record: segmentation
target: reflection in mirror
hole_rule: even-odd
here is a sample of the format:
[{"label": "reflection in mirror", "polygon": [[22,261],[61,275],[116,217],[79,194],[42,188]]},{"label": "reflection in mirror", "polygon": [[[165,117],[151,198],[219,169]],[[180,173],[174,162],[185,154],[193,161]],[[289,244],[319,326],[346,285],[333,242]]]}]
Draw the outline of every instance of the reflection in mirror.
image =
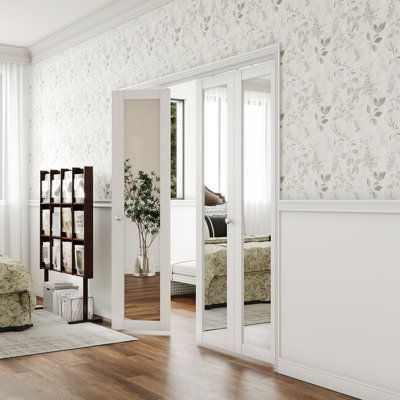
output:
[{"label": "reflection in mirror", "polygon": [[155,99],[125,101],[125,177],[125,197],[124,201],[125,221],[125,318],[140,320],[160,320],[160,280],[159,267],[160,263],[159,244],[160,214],[160,101]]},{"label": "reflection in mirror", "polygon": [[204,213],[204,235],[205,239],[204,248],[204,303],[205,307],[203,325],[204,330],[214,335],[226,336],[227,326],[227,226],[225,222],[227,215],[227,93],[226,86],[221,86],[204,90],[203,101],[204,157]]},{"label": "reflection in mirror", "polygon": [[244,80],[242,84],[243,90],[243,163],[244,237],[244,316],[243,342],[264,348],[270,348],[271,296],[271,244],[270,240],[271,228],[271,172],[269,168],[271,153],[271,112],[270,93],[271,82],[267,77]]}]

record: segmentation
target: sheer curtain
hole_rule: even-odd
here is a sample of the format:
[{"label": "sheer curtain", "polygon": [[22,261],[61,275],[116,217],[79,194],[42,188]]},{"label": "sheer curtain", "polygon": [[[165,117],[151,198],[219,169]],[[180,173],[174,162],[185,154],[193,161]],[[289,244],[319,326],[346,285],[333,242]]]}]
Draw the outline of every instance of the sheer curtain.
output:
[{"label": "sheer curtain", "polygon": [[245,235],[265,235],[271,233],[271,193],[270,189],[271,177],[271,172],[268,167],[269,163],[268,158],[270,154],[271,138],[269,123],[271,116],[270,110],[271,106],[270,101],[270,94],[262,91],[250,90],[244,90],[243,101],[244,147],[243,145],[244,159],[243,174],[244,180],[243,184],[245,231]]},{"label": "sheer curtain", "polygon": [[207,187],[213,191],[220,192],[226,197],[227,195],[227,92],[226,87],[221,86],[204,90],[204,182]]},{"label": "sheer curtain", "polygon": [[0,181],[2,186],[1,194],[2,206],[0,222],[0,252],[21,261],[29,269],[29,237],[28,194],[28,73],[28,65],[4,62],[0,63],[2,112],[1,113],[1,141],[0,152],[1,167],[0,171],[2,176]]}]

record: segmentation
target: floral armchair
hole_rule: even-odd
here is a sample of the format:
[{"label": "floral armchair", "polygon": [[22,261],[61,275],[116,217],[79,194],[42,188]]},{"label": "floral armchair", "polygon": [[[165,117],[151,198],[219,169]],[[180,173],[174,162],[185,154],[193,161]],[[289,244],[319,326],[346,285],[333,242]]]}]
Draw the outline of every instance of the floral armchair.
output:
[{"label": "floral armchair", "polygon": [[32,326],[32,319],[31,315],[36,303],[36,299],[32,284],[31,276],[22,264],[5,256],[0,256],[0,331],[17,330],[22,330],[27,329]]}]

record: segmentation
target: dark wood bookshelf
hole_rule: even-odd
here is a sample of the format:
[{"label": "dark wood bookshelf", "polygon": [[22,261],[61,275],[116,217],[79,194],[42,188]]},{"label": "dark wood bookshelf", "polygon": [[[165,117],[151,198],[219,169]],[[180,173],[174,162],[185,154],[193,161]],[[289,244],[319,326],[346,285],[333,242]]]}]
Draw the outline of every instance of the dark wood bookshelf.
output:
[{"label": "dark wood bookshelf", "polygon": [[[44,270],[44,281],[49,281],[49,271],[52,271],[82,278],[83,282],[83,320],[74,322],[88,322],[88,280],[93,278],[93,167],[86,166],[82,168],[77,168],[54,170],[40,171],[40,268]],[[84,245],[84,271],[83,275],[77,273],[75,262],[75,245]],[[80,239],[76,237],[74,215],[75,211],[84,211],[84,238]],[[72,198],[65,202],[63,200],[63,182],[65,173],[70,171],[72,176]],[[68,237],[63,234],[63,208],[71,208],[72,237]],[[75,176],[81,174],[84,176],[84,197],[83,202],[78,202],[75,196]],[[64,267],[63,252],[63,243],[67,242],[71,243],[71,249],[72,271],[66,271]],[[60,240],[61,266],[61,270],[54,269],[53,262],[53,243],[55,239]],[[53,214],[54,208],[60,208],[59,234],[53,236]],[[60,198],[54,199],[52,196],[52,188],[53,178],[60,174]],[[50,235],[44,235],[43,226],[43,210],[50,210]],[[50,175],[49,188],[49,199],[42,199],[42,183],[45,179],[46,174]],[[47,266],[43,261],[43,243],[49,242],[49,259],[50,263]]]}]

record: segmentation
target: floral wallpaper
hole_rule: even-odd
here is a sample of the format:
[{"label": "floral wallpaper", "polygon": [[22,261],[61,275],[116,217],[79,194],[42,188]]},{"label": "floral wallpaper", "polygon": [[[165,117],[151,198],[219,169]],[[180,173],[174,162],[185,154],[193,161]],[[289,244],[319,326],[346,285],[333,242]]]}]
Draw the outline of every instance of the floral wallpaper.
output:
[{"label": "floral wallpaper", "polygon": [[109,199],[111,175],[111,92],[116,89],[280,42],[282,47],[281,92],[281,198],[286,199],[400,199],[400,4],[398,0],[213,0],[175,0],[162,7],[32,66],[31,71],[31,103],[30,134],[31,198],[38,198],[39,169],[69,165],[93,164],[95,171],[95,199]]}]

